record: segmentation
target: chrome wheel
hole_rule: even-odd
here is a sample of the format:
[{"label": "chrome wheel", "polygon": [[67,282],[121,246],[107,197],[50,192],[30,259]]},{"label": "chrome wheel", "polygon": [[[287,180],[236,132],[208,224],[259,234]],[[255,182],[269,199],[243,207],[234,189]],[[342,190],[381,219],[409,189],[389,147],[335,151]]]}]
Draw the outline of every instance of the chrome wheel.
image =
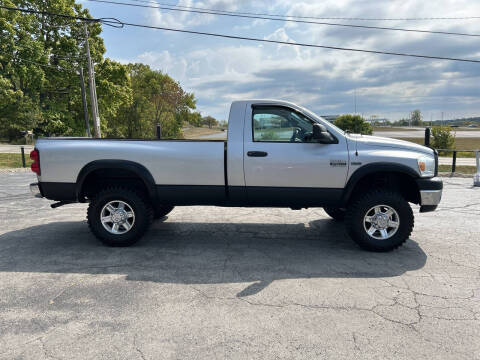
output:
[{"label": "chrome wheel", "polygon": [[363,223],[366,233],[373,238],[380,240],[385,240],[391,238],[397,231],[400,225],[400,221],[399,216],[395,209],[387,205],[378,205],[369,209],[365,215]]},{"label": "chrome wheel", "polygon": [[118,235],[127,233],[133,227],[135,220],[135,215],[133,210],[130,205],[123,201],[118,200],[114,200],[109,202],[103,207],[100,215],[100,219],[103,226],[107,231],[113,234]]}]

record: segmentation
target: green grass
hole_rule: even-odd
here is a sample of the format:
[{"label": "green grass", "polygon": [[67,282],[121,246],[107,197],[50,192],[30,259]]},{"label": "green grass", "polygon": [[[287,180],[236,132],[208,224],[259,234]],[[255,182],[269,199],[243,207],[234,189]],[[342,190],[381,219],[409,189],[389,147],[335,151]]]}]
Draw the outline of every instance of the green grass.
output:
[{"label": "green grass", "polygon": [[[480,138],[456,138],[455,143],[455,148],[462,150],[480,150]],[[413,142],[422,145],[424,144],[424,138],[399,138],[397,139]],[[474,158],[476,153],[469,152],[457,152],[457,157],[468,158]],[[452,152],[448,152],[442,153],[441,151],[440,156],[450,157],[454,156]]]},{"label": "green grass", "polygon": [[[456,168],[456,173],[467,174],[472,174],[472,175],[476,173],[476,167],[474,166],[457,165]],[[451,165],[439,165],[439,169],[438,170],[439,172],[443,172],[450,173],[451,171]]]},{"label": "green grass", "polygon": [[[11,153],[0,153],[0,168],[21,168],[22,166],[22,158],[21,154]],[[32,162],[28,154],[25,154],[26,162],[26,167],[30,167],[30,166]]]}]

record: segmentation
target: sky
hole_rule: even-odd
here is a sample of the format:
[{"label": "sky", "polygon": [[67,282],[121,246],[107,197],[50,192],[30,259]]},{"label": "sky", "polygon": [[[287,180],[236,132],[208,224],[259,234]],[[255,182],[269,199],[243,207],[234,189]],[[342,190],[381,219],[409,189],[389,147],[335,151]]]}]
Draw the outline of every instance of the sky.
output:
[{"label": "sky", "polygon": [[[425,120],[445,118],[480,116],[480,64],[380,55],[262,43],[130,27],[119,29],[104,26],[102,35],[107,49],[105,56],[123,63],[140,62],[167,73],[180,83],[185,90],[196,94],[197,108],[203,115],[211,115],[220,120],[227,119],[230,101],[251,98],[263,98],[287,100],[306,107],[320,115],[358,113],[368,118],[372,116],[394,120],[406,117],[415,109],[421,110]],[[90,10],[93,17],[114,17],[126,22],[174,28],[301,43],[473,59],[480,60],[480,38],[354,28],[219,16],[99,3],[81,0],[81,4]],[[345,0],[326,1],[206,0],[158,0],[159,3],[233,11],[320,17],[400,18],[480,16],[480,2],[468,0],[426,1],[415,0],[387,1]],[[330,22],[480,34],[480,19],[464,20],[397,21],[356,21],[324,20]],[[129,0],[112,0],[137,4],[145,4]]]}]

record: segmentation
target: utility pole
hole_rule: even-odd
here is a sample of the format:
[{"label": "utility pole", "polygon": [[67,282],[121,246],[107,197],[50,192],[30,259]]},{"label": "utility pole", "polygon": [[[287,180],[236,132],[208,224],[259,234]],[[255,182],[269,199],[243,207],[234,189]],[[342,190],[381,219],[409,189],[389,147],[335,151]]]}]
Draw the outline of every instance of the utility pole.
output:
[{"label": "utility pole", "polygon": [[87,137],[91,137],[89,122],[89,119],[87,105],[85,89],[84,78],[83,70],[82,66],[79,66],[79,71],[81,86],[81,91],[82,101],[84,113],[85,127],[86,135]]},{"label": "utility pole", "polygon": [[88,37],[88,31],[86,22],[84,22],[85,44],[85,48],[87,57],[88,73],[89,87],[91,103],[91,109],[94,127],[94,135],[97,139],[101,137],[100,126],[100,120],[98,112],[98,108],[96,92],[95,77],[93,64],[91,59],[90,52]]}]

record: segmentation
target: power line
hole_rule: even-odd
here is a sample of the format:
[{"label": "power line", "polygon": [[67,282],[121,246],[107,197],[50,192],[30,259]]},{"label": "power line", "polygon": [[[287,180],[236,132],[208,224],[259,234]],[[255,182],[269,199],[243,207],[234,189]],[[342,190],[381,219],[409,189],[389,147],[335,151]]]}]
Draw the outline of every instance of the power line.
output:
[{"label": "power line", "polygon": [[100,22],[100,19],[97,19],[82,17],[70,15],[54,13],[45,11],[36,10],[21,8],[9,7],[1,5],[0,4],[0,8],[5,9],[11,11],[16,11],[35,14],[53,16],[62,18],[73,19],[88,22]]},{"label": "power line", "polygon": [[293,15],[275,14],[263,13],[245,12],[231,11],[198,7],[177,5],[165,3],[160,3],[156,1],[148,0],[129,0],[141,3],[152,3],[164,6],[168,6],[172,7],[190,9],[211,11],[235,14],[249,15],[264,16],[288,18],[310,19],[325,20],[337,20],[360,21],[415,21],[438,20],[463,20],[480,19],[480,16],[452,17],[428,17],[394,18],[376,18],[354,17],[325,17],[305,16]]},{"label": "power line", "polygon": [[35,65],[45,67],[54,69],[60,71],[65,71],[72,72],[72,71],[63,67],[58,65],[44,64],[22,58],[17,57],[13,57],[13,60],[18,60],[31,63]]},{"label": "power line", "polygon": [[162,30],[176,32],[186,33],[200,35],[234,39],[278,44],[295,46],[317,48],[321,48],[333,50],[337,50],[357,52],[378,54],[398,56],[445,60],[466,62],[475,63],[480,63],[480,60],[456,58],[435,56],[427,55],[403,53],[383,51],[360,49],[339,47],[335,46],[330,46],[302,43],[298,43],[256,38],[246,37],[231,35],[204,32],[189,30],[169,28],[122,22],[123,25],[128,26]]},{"label": "power line", "polygon": [[[426,55],[392,52],[373,50],[349,48],[302,43],[295,43],[283,41],[246,37],[222,34],[179,29],[169,28],[123,22],[119,23],[126,26],[163,30],[177,32],[208,36],[225,38],[259,42],[280,44],[285,45],[305,47],[316,48],[321,48],[335,50],[358,52],[388,55],[397,56],[445,60],[475,63],[480,63],[480,60],[446,57]],[[100,22],[107,25],[112,24],[119,24],[118,20],[105,20],[85,18],[87,21],[94,22]],[[38,13],[38,11],[16,8],[9,8],[1,5],[0,8],[3,8],[14,11],[22,11]],[[53,13],[41,12],[53,16],[58,16],[76,18],[73,16]]]},{"label": "power line", "polygon": [[144,8],[152,8],[170,11],[175,11],[211,15],[233,17],[274,21],[288,22],[320,25],[344,27],[355,28],[379,30],[410,32],[457,36],[480,37],[480,34],[473,34],[453,32],[443,31],[435,31],[416,29],[397,28],[376,26],[360,25],[323,22],[282,18],[277,18],[265,16],[251,15],[245,15],[230,13],[226,13],[215,11],[184,9],[162,6],[136,4],[107,0],[89,0],[87,1],[109,4]]}]

